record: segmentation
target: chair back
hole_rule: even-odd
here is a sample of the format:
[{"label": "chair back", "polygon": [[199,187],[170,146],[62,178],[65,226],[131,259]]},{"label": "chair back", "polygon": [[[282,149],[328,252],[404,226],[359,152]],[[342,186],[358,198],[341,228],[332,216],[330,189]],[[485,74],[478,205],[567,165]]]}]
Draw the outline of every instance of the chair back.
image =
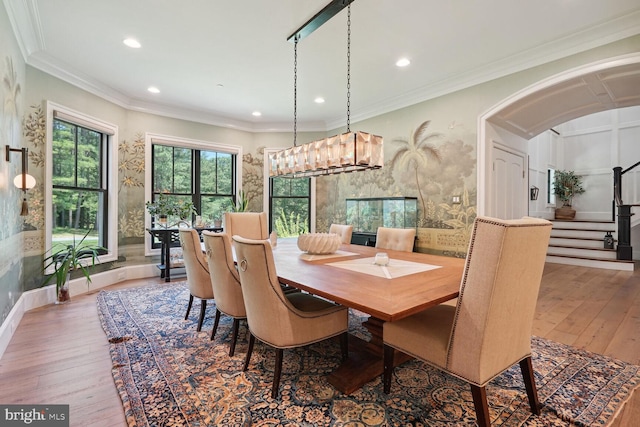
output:
[{"label": "chair back", "polygon": [[402,251],[407,252],[412,252],[413,250],[416,231],[414,228],[408,229],[394,228],[378,227],[376,237],[376,248]]},{"label": "chair back", "polygon": [[188,228],[181,228],[179,231],[180,242],[183,250],[183,256],[187,279],[191,295],[203,299],[210,299],[214,298],[207,262],[203,254],[199,236],[196,230]]},{"label": "chair back", "polygon": [[255,239],[257,240],[269,238],[269,228],[267,222],[267,217],[266,212],[254,213],[256,212],[226,212],[224,215],[224,230],[230,238],[235,235],[238,235],[250,239]]},{"label": "chair back", "polygon": [[[336,307],[327,308],[325,300],[320,301],[323,311],[314,312],[313,305],[317,305],[317,300],[304,293],[293,293],[290,298],[316,302],[306,308],[312,312],[297,309],[283,292],[278,279],[271,246],[267,240],[253,240],[234,235],[233,241],[244,298],[249,329],[256,338],[276,348],[288,348],[309,344],[336,334],[344,330],[335,331],[336,320],[328,319],[325,323],[323,315],[336,311]],[[343,310],[344,317],[343,322],[346,331],[346,310]]]},{"label": "chair back", "polygon": [[234,261],[231,244],[229,237],[226,233],[216,233],[209,231],[202,231],[206,253],[206,258],[208,263],[211,283],[215,297],[216,305],[217,309],[223,313],[235,318],[241,318],[246,317],[246,313],[240,280]]},{"label": "chair back", "polygon": [[341,236],[341,240],[343,244],[350,244],[351,242],[353,227],[352,225],[331,224],[329,229],[329,233],[337,234]]},{"label": "chair back", "polygon": [[475,221],[470,242],[447,354],[447,369],[477,385],[483,385],[511,365],[531,355],[531,335],[533,319],[552,226],[548,220],[527,217],[516,220],[503,220],[478,216]]}]

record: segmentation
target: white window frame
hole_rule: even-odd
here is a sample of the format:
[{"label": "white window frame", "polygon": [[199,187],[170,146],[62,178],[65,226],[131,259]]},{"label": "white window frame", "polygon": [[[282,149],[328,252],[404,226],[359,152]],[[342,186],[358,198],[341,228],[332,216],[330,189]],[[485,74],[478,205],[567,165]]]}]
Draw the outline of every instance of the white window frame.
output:
[{"label": "white window frame", "polygon": [[44,192],[45,244],[45,251],[52,247],[52,228],[53,220],[51,211],[53,186],[52,182],[53,122],[55,118],[106,134],[107,138],[107,163],[105,172],[108,186],[107,201],[109,208],[107,214],[107,233],[106,237],[108,253],[97,257],[96,264],[116,261],[118,257],[118,137],[118,126],[98,118],[87,115],[51,101],[46,101],[46,131]]},{"label": "white window frame", "polygon": [[[269,154],[282,150],[282,148],[265,148],[264,151],[263,166],[263,203],[264,209],[267,214],[267,218],[270,218],[270,214],[269,209],[270,205],[270,192],[269,159]],[[316,229],[316,177],[311,177],[310,184],[310,227],[309,232],[314,233]]]},{"label": "white window frame", "polygon": [[[210,151],[214,151],[236,155],[236,163],[235,167],[236,173],[236,191],[242,190],[242,162],[243,150],[241,146],[231,145],[208,141],[191,139],[145,132],[145,201],[150,201],[152,198],[152,145],[163,145],[177,147]],[[152,239],[150,233],[145,233],[145,256],[160,255],[161,248],[152,249]],[[145,230],[151,227],[152,219],[147,209],[145,207]]]}]

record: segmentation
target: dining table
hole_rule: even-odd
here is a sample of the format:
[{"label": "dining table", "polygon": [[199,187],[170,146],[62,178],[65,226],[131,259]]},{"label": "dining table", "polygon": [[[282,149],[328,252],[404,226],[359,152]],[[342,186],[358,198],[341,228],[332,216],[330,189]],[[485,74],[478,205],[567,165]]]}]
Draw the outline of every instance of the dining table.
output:
[{"label": "dining table", "polygon": [[[454,299],[458,296],[465,260],[460,258],[413,252],[405,252],[351,244],[342,244],[336,252],[329,254],[311,254],[298,249],[295,238],[279,239],[273,249],[274,260],[280,282],[366,314],[368,318],[362,323],[372,336],[368,342],[351,334],[349,338],[349,358],[329,375],[329,382],[343,393],[350,394],[383,373],[383,339],[382,334],[384,322],[393,322],[434,306]],[[408,359],[407,355],[397,352],[394,366]],[[388,264],[376,263],[376,255],[386,253]],[[378,261],[385,258],[379,255]]]}]

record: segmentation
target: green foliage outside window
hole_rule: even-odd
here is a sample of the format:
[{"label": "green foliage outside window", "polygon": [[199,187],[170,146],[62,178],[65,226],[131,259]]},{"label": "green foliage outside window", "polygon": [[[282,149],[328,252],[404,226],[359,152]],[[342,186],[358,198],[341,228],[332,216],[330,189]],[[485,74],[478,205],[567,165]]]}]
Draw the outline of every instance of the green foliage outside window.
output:
[{"label": "green foliage outside window", "polygon": [[53,121],[52,169],[52,218],[53,222],[52,235],[52,248],[66,247],[69,242],[75,239],[79,241],[86,235],[86,242],[95,245],[102,245],[104,241],[106,202],[105,197],[107,189],[103,184],[102,170],[103,172],[102,157],[106,138],[102,133],[59,120]]},{"label": "green foliage outside window", "polygon": [[310,178],[271,178],[271,213],[272,229],[275,230],[280,237],[294,237],[304,233],[308,233],[310,228]]}]

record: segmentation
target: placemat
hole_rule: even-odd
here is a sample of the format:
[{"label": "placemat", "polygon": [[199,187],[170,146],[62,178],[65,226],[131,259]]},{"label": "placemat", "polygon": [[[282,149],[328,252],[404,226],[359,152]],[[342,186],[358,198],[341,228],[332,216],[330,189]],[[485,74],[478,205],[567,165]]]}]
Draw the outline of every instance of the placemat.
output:
[{"label": "placemat", "polygon": [[441,268],[441,266],[427,264],[395,259],[390,259],[388,266],[379,266],[374,263],[374,257],[369,257],[359,259],[334,262],[327,264],[336,267],[358,272],[391,279],[426,271],[434,269]]}]

